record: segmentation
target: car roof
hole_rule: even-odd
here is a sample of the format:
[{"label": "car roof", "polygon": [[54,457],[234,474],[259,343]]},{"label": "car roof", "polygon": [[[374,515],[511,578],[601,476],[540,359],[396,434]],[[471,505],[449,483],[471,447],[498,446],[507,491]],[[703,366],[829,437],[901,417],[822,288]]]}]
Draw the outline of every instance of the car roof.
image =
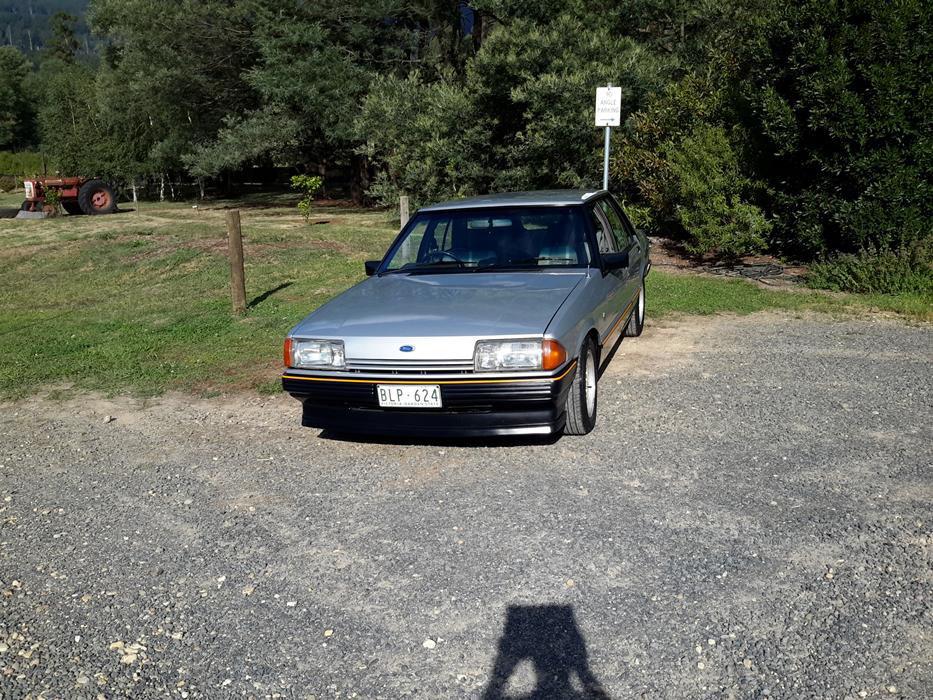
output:
[{"label": "car roof", "polygon": [[499,193],[483,195],[457,200],[446,201],[422,207],[419,211],[425,212],[495,207],[510,206],[572,206],[579,205],[605,192],[605,190],[600,190],[566,189],[568,190],[549,190]]}]

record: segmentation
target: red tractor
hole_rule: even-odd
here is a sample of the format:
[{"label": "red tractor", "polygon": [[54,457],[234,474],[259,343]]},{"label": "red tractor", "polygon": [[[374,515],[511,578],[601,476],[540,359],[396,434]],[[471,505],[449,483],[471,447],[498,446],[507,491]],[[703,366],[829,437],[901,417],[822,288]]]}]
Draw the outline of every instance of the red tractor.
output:
[{"label": "red tractor", "polygon": [[47,193],[53,191],[57,192],[59,203],[66,212],[73,215],[81,214],[92,215],[114,213],[117,209],[116,197],[112,188],[102,180],[76,177],[64,178],[51,178],[43,177],[24,181],[25,200],[22,206],[23,211],[34,212],[42,212],[46,204]]}]

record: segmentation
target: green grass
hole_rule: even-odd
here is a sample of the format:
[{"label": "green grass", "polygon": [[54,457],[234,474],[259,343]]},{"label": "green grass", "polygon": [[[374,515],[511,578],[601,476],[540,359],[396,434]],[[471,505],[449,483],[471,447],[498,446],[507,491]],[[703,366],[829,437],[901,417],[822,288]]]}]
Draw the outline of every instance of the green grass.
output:
[{"label": "green grass", "polygon": [[[315,307],[362,278],[363,260],[380,257],[395,233],[384,212],[318,208],[308,226],[290,206],[242,208],[248,299],[254,302],[243,319],[230,313],[223,203],[216,204],[195,211],[190,204],[164,205],[144,204],[141,214],[127,213],[103,217],[66,217],[42,220],[0,220],[0,398],[64,387],[113,393],[154,394],[173,389],[205,394],[233,390],[276,391],[282,338],[289,328]],[[810,292],[779,292],[760,289],[752,283],[654,271],[649,278],[649,315],[654,318],[671,314],[747,313],[767,309],[849,312],[877,309],[926,320],[931,319],[930,300],[911,297],[868,297]]]},{"label": "green grass", "polygon": [[902,294],[898,295],[830,293],[807,289],[775,290],[764,288],[745,280],[720,278],[689,274],[667,274],[659,271],[649,274],[647,290],[647,311],[656,317],[674,313],[705,315],[719,313],[747,314],[766,310],[809,311],[831,313],[856,313],[870,311],[892,313],[914,320],[933,321],[933,298],[920,294]]},{"label": "green grass", "polygon": [[0,208],[18,208],[22,203],[24,199],[24,193],[22,189],[9,192],[0,192]]}]

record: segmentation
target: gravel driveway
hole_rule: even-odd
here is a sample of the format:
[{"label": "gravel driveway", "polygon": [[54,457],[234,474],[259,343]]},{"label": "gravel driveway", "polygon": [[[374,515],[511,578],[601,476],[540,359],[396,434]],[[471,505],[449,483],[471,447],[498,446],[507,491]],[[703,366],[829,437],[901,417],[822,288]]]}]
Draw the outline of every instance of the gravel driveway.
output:
[{"label": "gravel driveway", "polygon": [[299,405],[287,397],[197,400],[174,395],[147,403],[128,399],[33,400],[0,406],[0,696],[5,697],[121,697],[470,698],[933,697],[933,616],[931,612],[933,497],[933,331],[890,320],[762,315],[655,323],[641,339],[625,341],[602,379],[599,422],[593,434],[549,444],[425,445],[340,441],[298,427]]}]

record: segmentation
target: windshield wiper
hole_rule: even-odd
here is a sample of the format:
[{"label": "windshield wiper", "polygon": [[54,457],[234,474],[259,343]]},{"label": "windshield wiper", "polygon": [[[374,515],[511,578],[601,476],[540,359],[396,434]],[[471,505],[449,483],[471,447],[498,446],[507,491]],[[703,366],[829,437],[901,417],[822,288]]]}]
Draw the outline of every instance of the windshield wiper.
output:
[{"label": "windshield wiper", "polygon": [[543,262],[559,262],[563,263],[576,264],[577,260],[574,258],[547,256],[539,256],[535,257],[515,261],[511,261],[510,265],[524,265],[537,264]]},{"label": "windshield wiper", "polygon": [[391,270],[387,270],[384,274],[411,273],[430,272],[460,271],[468,269],[452,261],[440,261],[431,263],[423,263],[415,265],[410,265]]}]

